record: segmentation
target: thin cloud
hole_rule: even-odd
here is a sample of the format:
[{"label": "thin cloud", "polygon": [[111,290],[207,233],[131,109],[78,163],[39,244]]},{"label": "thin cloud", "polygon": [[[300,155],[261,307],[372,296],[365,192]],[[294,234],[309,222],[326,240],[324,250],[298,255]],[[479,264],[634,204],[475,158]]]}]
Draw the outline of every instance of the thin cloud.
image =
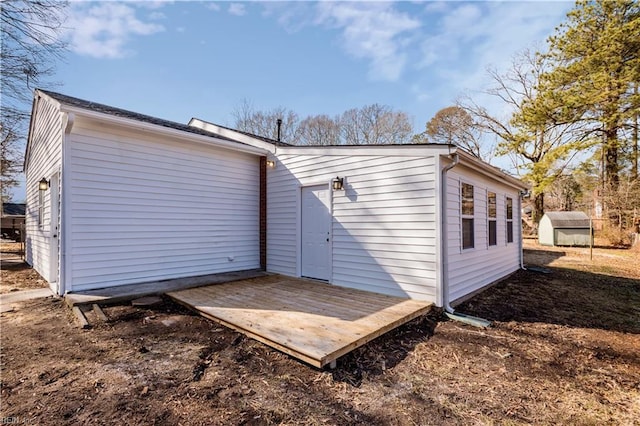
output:
[{"label": "thin cloud", "polygon": [[317,6],[318,14],[315,23],[341,30],[342,47],[348,54],[356,58],[370,60],[369,77],[375,80],[397,81],[406,66],[407,56],[404,49],[409,42],[411,32],[420,27],[421,23],[407,14],[396,10],[393,4],[383,3],[368,3],[350,2],[346,3],[320,2]]},{"label": "thin cloud", "polygon": [[286,3],[276,2],[264,2],[263,16],[273,18],[289,33],[294,33],[302,30],[306,27],[321,27],[337,31],[341,48],[345,53],[354,58],[369,61],[369,76],[372,80],[397,81],[406,69],[408,57],[408,48],[415,43],[415,37],[422,22],[408,14],[397,10],[395,4],[379,2],[329,2],[305,2]]},{"label": "thin cloud", "polygon": [[162,20],[167,18],[165,14],[161,12],[154,11],[149,14],[149,19],[154,20]]},{"label": "thin cloud", "polygon": [[73,3],[69,18],[65,25],[68,29],[64,37],[69,41],[70,49],[77,54],[100,58],[106,58],[111,59],[124,57],[133,52],[126,47],[129,40],[135,36],[147,36],[164,30],[163,26],[157,23],[145,22],[136,16],[136,8],[120,3],[105,2],[90,6],[80,3]]},{"label": "thin cloud", "polygon": [[[423,71],[431,76],[431,87],[439,87],[432,81],[447,81],[450,87],[453,82],[461,95],[464,92],[478,92],[488,87],[489,83],[486,70],[489,66],[502,71],[509,66],[514,55],[536,43],[543,42],[563,19],[567,10],[571,5],[567,3],[545,3],[543,7],[536,2],[508,3],[475,2],[477,3],[447,3],[444,8],[440,3],[437,8],[430,5],[425,9],[435,23],[425,35],[421,44],[421,57],[416,62],[418,71]],[[454,99],[445,99],[444,102],[451,103]],[[487,102],[494,101],[490,99],[482,99]]]},{"label": "thin cloud", "polygon": [[266,18],[272,18],[276,19],[277,23],[289,33],[295,33],[308,26],[313,26],[315,21],[315,11],[314,4],[310,2],[283,2],[271,1],[262,3],[263,12],[262,16]]},{"label": "thin cloud", "polygon": [[172,0],[145,0],[141,1],[133,1],[129,3],[132,4],[136,6],[145,8],[150,9],[159,9],[164,7],[167,5],[173,4],[175,2]]},{"label": "thin cloud", "polygon": [[229,14],[237,16],[242,16],[246,14],[246,8],[244,4],[236,3],[232,3],[229,5],[228,12]]}]

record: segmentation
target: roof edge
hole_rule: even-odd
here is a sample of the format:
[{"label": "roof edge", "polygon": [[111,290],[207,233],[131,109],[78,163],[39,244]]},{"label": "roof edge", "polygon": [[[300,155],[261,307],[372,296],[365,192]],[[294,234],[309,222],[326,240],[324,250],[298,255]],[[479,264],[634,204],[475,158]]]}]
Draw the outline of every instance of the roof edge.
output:
[{"label": "roof edge", "polygon": [[[188,126],[195,128],[233,140],[252,146],[267,150],[274,154],[277,146],[277,144],[265,138],[225,127],[193,117],[188,121]],[[288,144],[284,144],[285,146],[289,146]]]},{"label": "roof edge", "polygon": [[490,177],[498,175],[502,178],[511,186],[522,190],[526,190],[530,189],[530,185],[496,167],[484,161],[463,149],[456,147],[455,153],[461,156],[465,164],[478,171]]},{"label": "roof edge", "polygon": [[200,129],[190,129],[187,125],[134,112],[61,94],[40,89],[36,89],[36,97],[45,98],[55,104],[61,112],[71,113],[88,118],[105,121],[124,126],[136,128],[156,133],[189,139],[202,143],[218,146],[225,149],[259,155],[266,155],[265,150],[251,145]]}]

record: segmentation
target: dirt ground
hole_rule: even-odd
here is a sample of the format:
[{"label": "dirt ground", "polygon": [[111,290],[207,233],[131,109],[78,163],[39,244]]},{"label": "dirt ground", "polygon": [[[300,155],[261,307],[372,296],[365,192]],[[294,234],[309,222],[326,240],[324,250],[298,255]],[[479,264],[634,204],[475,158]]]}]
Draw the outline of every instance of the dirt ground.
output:
[{"label": "dirt ground", "polygon": [[[597,248],[590,262],[588,249],[544,248],[527,241],[526,264],[546,267],[550,273],[520,271],[458,307],[460,311],[495,321],[490,329],[480,329],[444,319],[437,311],[397,329],[340,359],[336,370],[318,370],[166,301],[149,309],[123,305],[103,308],[110,321],[103,323],[91,316],[92,329],[80,329],[65,304],[55,297],[22,303],[15,311],[0,314],[1,346],[0,414],[4,423],[47,424],[97,424],[228,425],[232,424],[381,425],[540,424],[633,425],[640,419],[640,252]],[[37,276],[27,268],[2,269],[2,290],[36,286]]]},{"label": "dirt ground", "polygon": [[23,260],[21,250],[21,244],[11,241],[1,239],[0,244],[2,266],[0,270],[0,294],[4,294],[16,291],[46,287],[47,283],[32,269],[26,269]]}]

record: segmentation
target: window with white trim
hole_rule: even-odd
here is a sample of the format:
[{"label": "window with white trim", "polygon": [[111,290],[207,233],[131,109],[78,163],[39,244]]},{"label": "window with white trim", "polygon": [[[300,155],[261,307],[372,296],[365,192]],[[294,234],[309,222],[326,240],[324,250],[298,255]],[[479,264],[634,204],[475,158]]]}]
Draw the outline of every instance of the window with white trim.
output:
[{"label": "window with white trim", "polygon": [[487,192],[487,202],[488,232],[488,238],[489,246],[493,246],[497,245],[497,202],[496,193],[492,192]]},{"label": "window with white trim", "polygon": [[507,196],[506,201],[506,229],[507,243],[513,243],[514,239],[513,218],[513,199]]},{"label": "window with white trim", "polygon": [[461,206],[462,228],[462,248],[467,249],[474,248],[474,189],[473,185],[462,183],[461,188]]},{"label": "window with white trim", "polygon": [[43,228],[44,224],[44,198],[45,191],[39,189],[38,194],[38,224],[39,228]]}]

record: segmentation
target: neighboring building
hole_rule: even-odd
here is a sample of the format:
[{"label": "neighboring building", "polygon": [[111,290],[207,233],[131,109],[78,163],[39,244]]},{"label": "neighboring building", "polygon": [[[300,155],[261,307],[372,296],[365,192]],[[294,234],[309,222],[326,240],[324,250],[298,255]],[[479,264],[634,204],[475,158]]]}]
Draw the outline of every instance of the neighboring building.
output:
[{"label": "neighboring building", "polygon": [[553,246],[589,246],[592,241],[590,221],[589,217],[583,212],[579,211],[559,211],[557,212],[546,212],[541,219],[539,225],[538,237],[540,245]]},{"label": "neighboring building", "polygon": [[[259,268],[289,276],[314,278],[342,286],[430,301],[440,306],[463,298],[519,269],[522,260],[520,192],[526,185],[454,146],[442,145],[343,146],[297,147],[194,119],[187,126],[49,92],[36,91],[25,165],[27,181],[27,259],[58,294],[166,279]],[[39,191],[38,184],[43,178],[49,189]]]},{"label": "neighboring building", "polygon": [[2,203],[1,230],[2,238],[12,239],[16,241],[24,241],[25,212],[25,203]]}]

